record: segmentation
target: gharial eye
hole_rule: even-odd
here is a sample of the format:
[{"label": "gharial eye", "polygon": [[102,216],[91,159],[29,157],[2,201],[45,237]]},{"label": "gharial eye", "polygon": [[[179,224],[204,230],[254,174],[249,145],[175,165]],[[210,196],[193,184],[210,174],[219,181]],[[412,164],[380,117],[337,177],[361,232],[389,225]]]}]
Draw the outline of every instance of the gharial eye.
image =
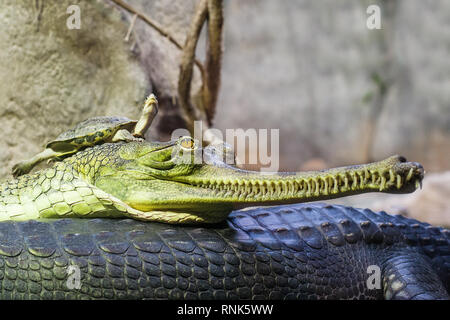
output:
[{"label": "gharial eye", "polygon": [[180,142],[181,147],[185,148],[186,149],[193,149],[194,147],[194,140],[192,138],[188,137],[185,137],[181,139]]}]

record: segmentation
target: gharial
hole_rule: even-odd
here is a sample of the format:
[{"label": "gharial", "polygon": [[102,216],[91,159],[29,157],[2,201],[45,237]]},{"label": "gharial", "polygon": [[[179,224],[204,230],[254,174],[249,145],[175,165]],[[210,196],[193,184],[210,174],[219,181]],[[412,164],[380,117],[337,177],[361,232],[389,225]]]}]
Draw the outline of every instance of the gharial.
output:
[{"label": "gharial", "polygon": [[375,191],[399,193],[414,191],[423,178],[423,168],[419,163],[408,162],[402,157],[394,156],[378,162],[313,172],[279,173],[270,175],[239,169],[223,162],[223,149],[219,146],[208,146],[203,150],[196,140],[189,137],[182,137],[177,140],[166,142],[149,142],[107,143],[81,151],[48,169],[24,176],[0,186],[0,220],[20,220],[63,217],[130,217],[141,220],[171,223],[215,223],[223,221],[232,210],[250,206],[284,204],[334,198],[349,195]]},{"label": "gharial", "polygon": [[[163,143],[140,141],[105,143],[80,151],[49,168],[8,181],[0,185],[0,230],[0,263],[1,297],[6,298],[207,298],[289,298],[308,299],[329,298],[448,299],[450,266],[449,231],[402,217],[347,207],[318,204],[305,204],[238,210],[249,206],[284,204],[332,198],[371,191],[394,192],[413,192],[422,181],[424,172],[421,165],[396,156],[378,162],[313,172],[283,173],[265,175],[236,168],[223,162],[223,148],[211,145],[204,149],[189,136],[177,140]],[[67,288],[67,268],[72,264],[81,269],[81,289]],[[378,269],[381,277],[379,285],[368,283],[369,271]],[[203,154],[203,161],[194,161],[198,154]],[[124,217],[133,219],[97,219]],[[96,219],[72,219],[79,217]]]}]

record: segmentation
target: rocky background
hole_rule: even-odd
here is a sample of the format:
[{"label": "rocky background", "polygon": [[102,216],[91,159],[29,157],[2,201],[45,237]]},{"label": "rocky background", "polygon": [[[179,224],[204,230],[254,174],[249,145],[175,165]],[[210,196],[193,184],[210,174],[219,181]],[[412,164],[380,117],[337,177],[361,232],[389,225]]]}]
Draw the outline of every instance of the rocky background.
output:
[{"label": "rocky background", "polygon": [[[223,83],[216,122],[220,129],[240,127],[280,128],[281,169],[295,170],[310,160],[321,158],[328,167],[383,158],[396,153],[424,164],[427,171],[450,170],[450,3],[444,0],[428,1],[413,0],[373,1],[350,0],[288,1],[251,0],[247,1],[227,1]],[[366,7],[375,2],[381,7],[381,30],[369,30],[366,26]],[[369,130],[374,125],[371,142]]]},{"label": "rocky background", "polygon": [[0,126],[2,134],[0,141],[0,177],[9,177],[11,166],[20,159],[27,158],[40,151],[45,143],[76,123],[92,116],[113,114],[124,115],[135,118],[139,115],[142,101],[151,88],[146,72],[141,66],[135,54],[129,49],[130,45],[123,41],[127,26],[117,10],[99,1],[79,1],[81,8],[81,29],[68,30],[65,22],[69,16],[65,9],[75,2],[70,0],[57,1],[1,0],[0,13],[0,64]]},{"label": "rocky background", "polygon": [[[443,0],[382,0],[376,1],[354,0],[284,1],[262,0],[226,0],[225,4],[224,55],[221,92],[214,124],[216,128],[280,128],[280,170],[318,169],[381,159],[393,154],[399,154],[423,164],[428,173],[422,190],[411,195],[387,197],[381,195],[352,197],[344,200],[355,205],[402,212],[433,223],[450,225],[450,197],[448,172],[450,161],[450,2]],[[128,41],[124,41],[132,16],[107,0],[0,0],[0,131],[0,178],[10,178],[10,169],[14,163],[41,150],[43,144],[79,121],[98,115],[122,115],[137,119],[143,101],[149,92],[155,92],[160,102],[160,113],[148,138],[168,139],[172,130],[182,126],[176,99],[178,68],[180,53],[168,40],[139,20]],[[183,43],[196,0],[126,0],[132,5],[156,21]],[[369,30],[366,26],[368,4],[378,4],[382,10],[382,30]],[[66,27],[67,7],[75,3],[81,7],[81,30],[70,30]],[[201,60],[203,51],[201,41],[198,56]],[[197,74],[193,85],[198,87],[199,81]]]}]

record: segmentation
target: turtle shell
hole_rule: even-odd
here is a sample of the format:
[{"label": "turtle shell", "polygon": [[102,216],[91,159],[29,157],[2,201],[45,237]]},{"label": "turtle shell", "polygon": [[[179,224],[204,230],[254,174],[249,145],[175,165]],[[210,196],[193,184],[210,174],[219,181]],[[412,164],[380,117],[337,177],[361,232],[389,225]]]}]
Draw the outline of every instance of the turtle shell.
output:
[{"label": "turtle shell", "polygon": [[81,148],[92,146],[101,143],[105,142],[112,138],[117,131],[121,129],[127,129],[131,132],[137,122],[137,121],[124,117],[113,117],[107,116],[105,117],[94,117],[81,122],[71,129],[61,134],[54,140],[48,143],[46,147],[58,151],[75,151]]}]

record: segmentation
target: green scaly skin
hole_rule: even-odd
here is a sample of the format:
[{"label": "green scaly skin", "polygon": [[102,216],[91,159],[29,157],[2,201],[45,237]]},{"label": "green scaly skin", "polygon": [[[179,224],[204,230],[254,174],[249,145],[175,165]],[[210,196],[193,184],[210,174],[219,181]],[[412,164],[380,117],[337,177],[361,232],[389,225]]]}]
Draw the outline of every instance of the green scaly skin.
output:
[{"label": "green scaly skin", "polygon": [[[238,169],[223,163],[221,150],[210,147],[204,150],[206,163],[197,164],[192,160],[201,152],[195,140],[185,137],[175,141],[164,143],[137,142],[106,144],[89,148],[45,170],[3,183],[0,187],[0,220],[21,220],[64,217],[109,217],[113,218],[130,217],[141,220],[171,223],[216,223],[224,220],[232,210],[250,206],[284,204],[321,200],[375,191],[394,193],[405,193],[414,191],[422,180],[424,172],[422,166],[398,156],[394,156],[379,162],[311,172],[281,173],[270,175]],[[189,160],[181,163],[180,159]]]}]

